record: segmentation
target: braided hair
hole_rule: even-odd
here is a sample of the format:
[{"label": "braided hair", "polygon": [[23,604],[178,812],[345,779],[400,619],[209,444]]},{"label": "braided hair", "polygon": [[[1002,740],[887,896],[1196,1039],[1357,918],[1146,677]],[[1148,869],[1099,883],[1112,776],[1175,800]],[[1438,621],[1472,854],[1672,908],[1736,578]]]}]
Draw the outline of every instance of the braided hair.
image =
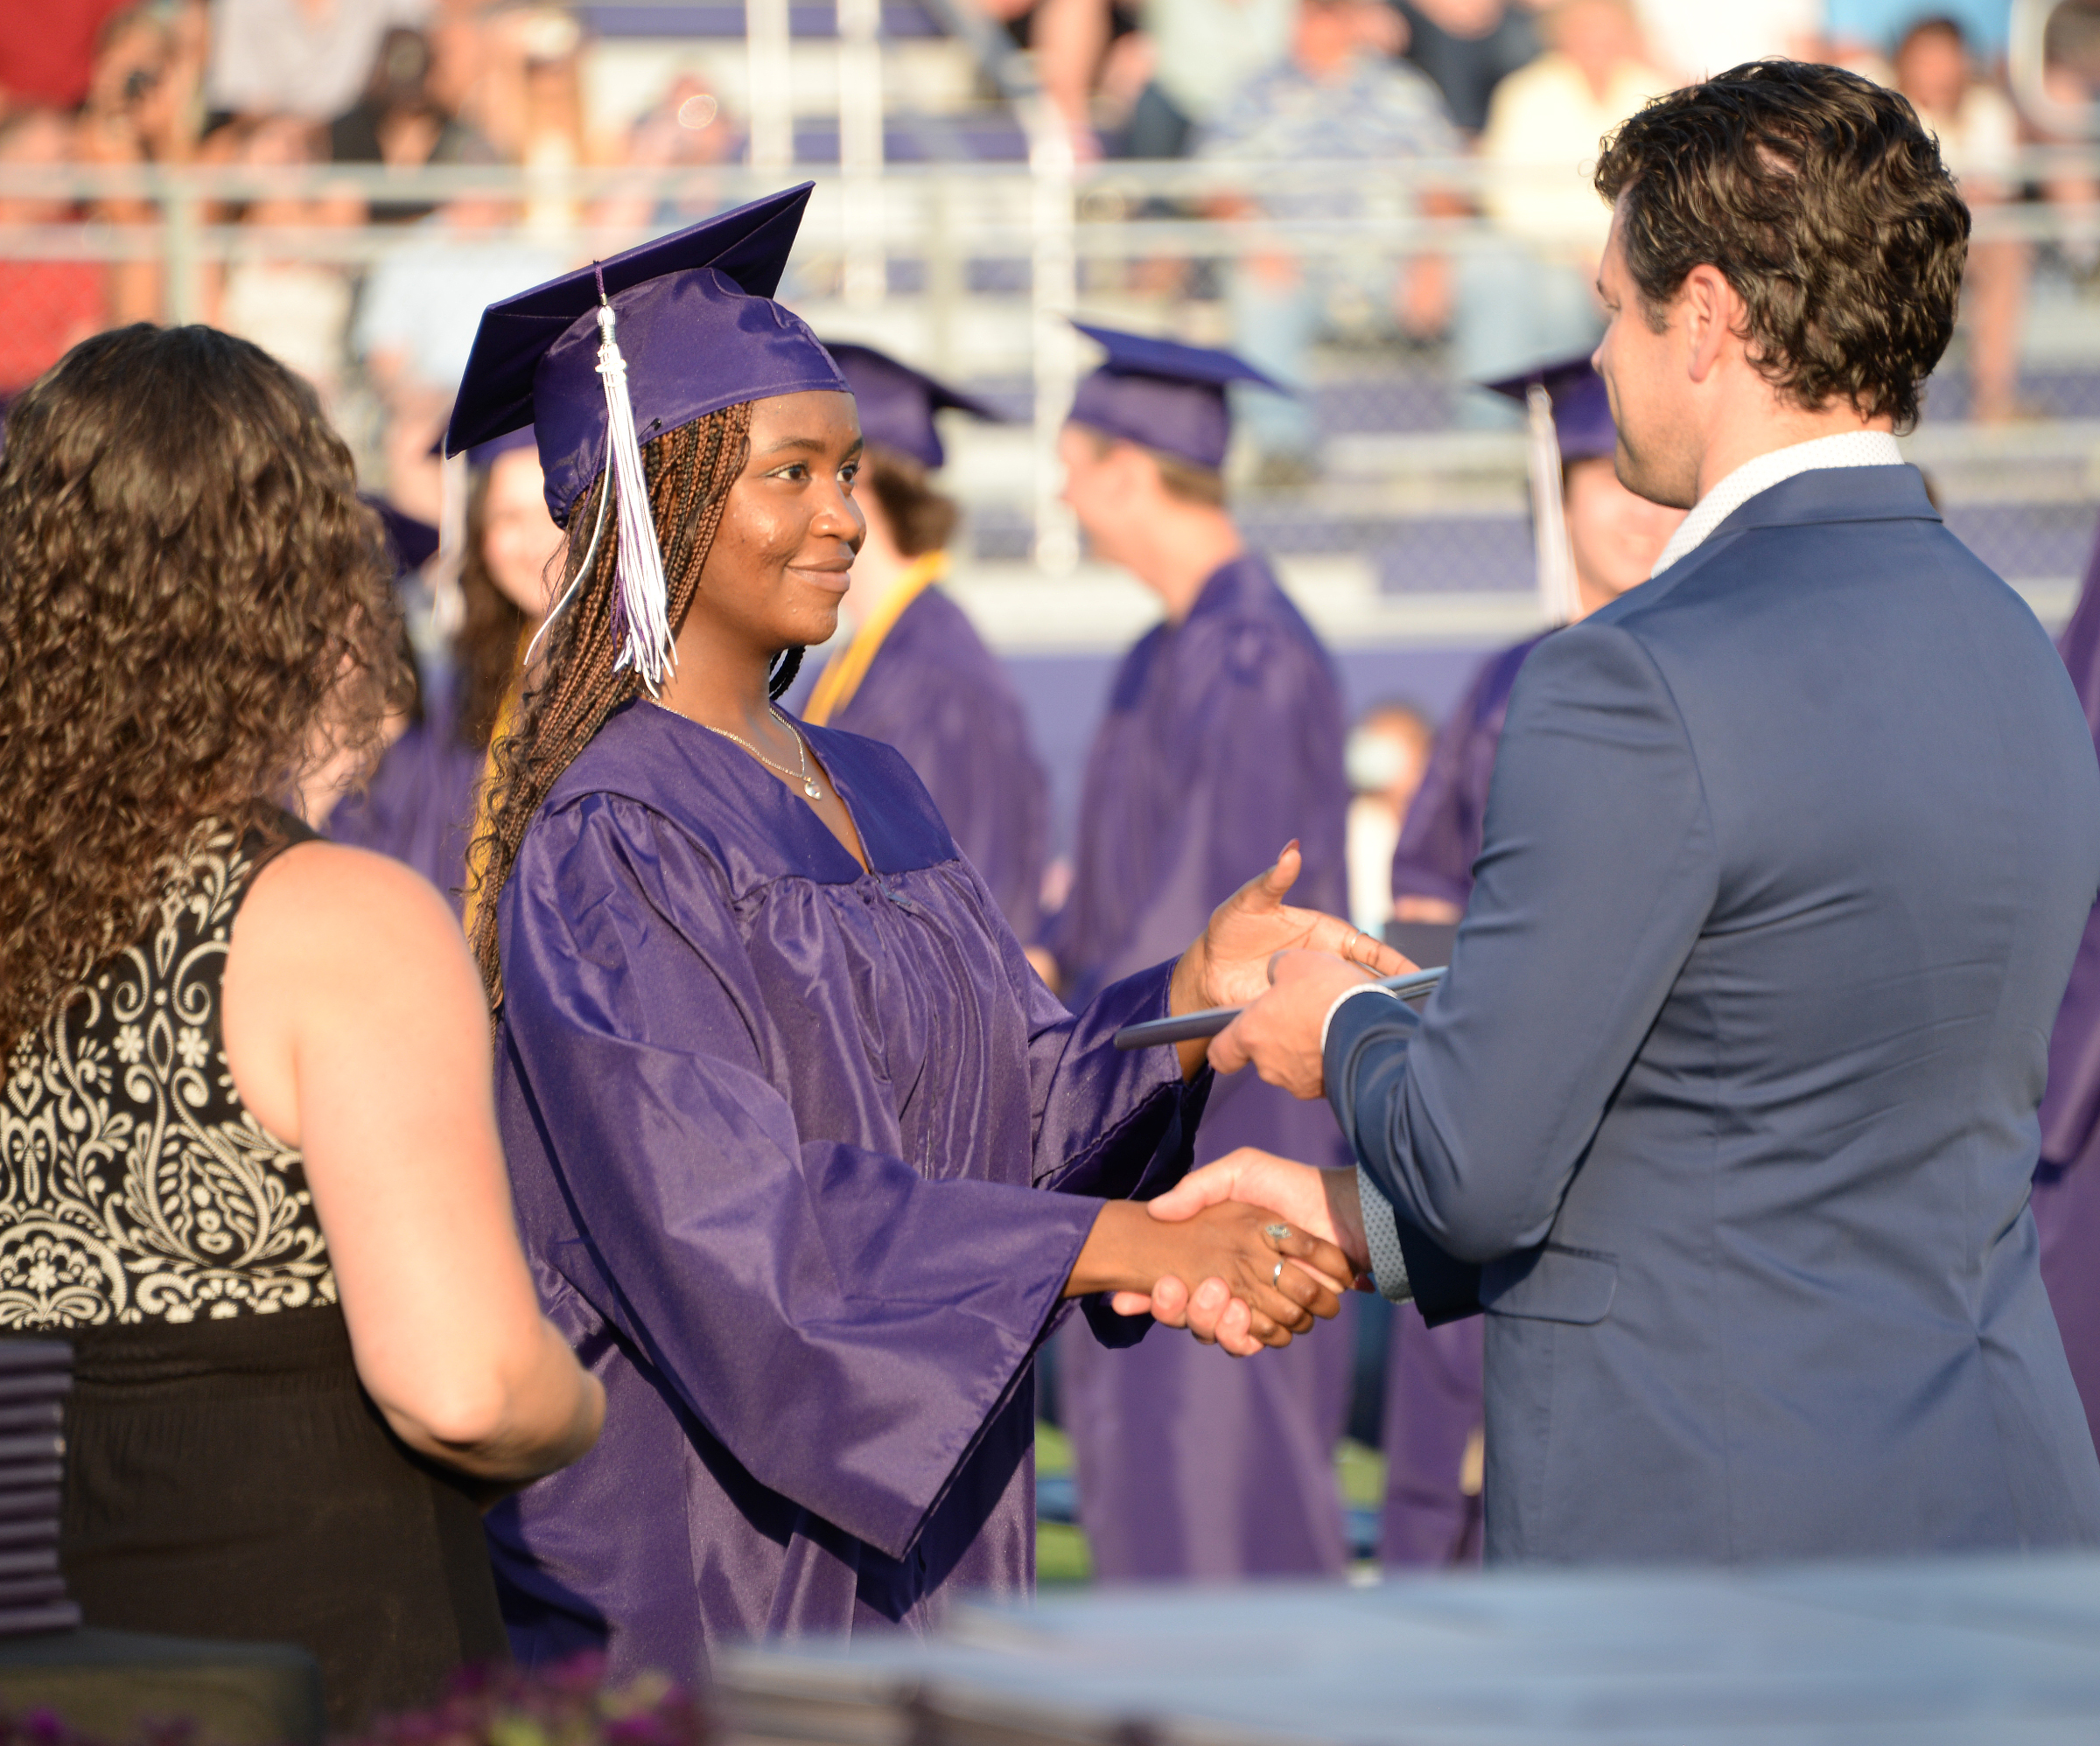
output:
[{"label": "braided hair", "polygon": [[[498,951],[498,898],[514,868],[525,833],[551,787],[615,709],[642,689],[634,671],[614,672],[620,645],[612,623],[617,541],[601,538],[589,574],[548,629],[545,652],[522,698],[514,731],[495,742],[486,826],[471,845],[468,859],[472,947],[495,1011],[503,995]],[[676,632],[690,605],[733,485],[746,464],[752,403],[746,402],[722,409],[643,443],[641,452],[653,519],[662,547],[670,622]],[[570,508],[562,590],[575,584],[608,481],[603,471]],[[783,694],[799,669],[802,649],[788,649],[769,681],[773,697]]]}]

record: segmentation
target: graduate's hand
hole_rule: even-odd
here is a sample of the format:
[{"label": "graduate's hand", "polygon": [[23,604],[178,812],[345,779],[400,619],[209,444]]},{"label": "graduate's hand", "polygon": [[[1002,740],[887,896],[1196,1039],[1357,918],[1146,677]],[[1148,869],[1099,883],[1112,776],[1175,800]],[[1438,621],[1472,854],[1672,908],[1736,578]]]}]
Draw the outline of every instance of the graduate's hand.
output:
[{"label": "graduate's hand", "polygon": [[1261,1079],[1284,1088],[1303,1100],[1324,1096],[1323,1030],[1326,1016],[1336,999],[1351,988],[1375,979],[1368,972],[1322,952],[1292,951],[1280,953],[1271,962],[1272,986],[1245,1006],[1241,1015],[1209,1043],[1209,1064],[1220,1073],[1233,1073],[1251,1064]]},{"label": "graduate's hand", "polygon": [[[1144,1205],[1149,1216],[1164,1222],[1183,1221],[1218,1205],[1230,1201],[1273,1210],[1271,1215],[1335,1247],[1358,1285],[1363,1285],[1369,1268],[1368,1246],[1364,1235],[1356,1176],[1353,1170],[1320,1170],[1252,1148],[1241,1148],[1185,1177],[1175,1188]],[[1125,1316],[1148,1312],[1170,1326],[1186,1326],[1200,1338],[1216,1338],[1236,1325],[1229,1289],[1222,1279],[1205,1279],[1191,1292],[1178,1277],[1159,1280],[1150,1293],[1116,1293],[1111,1307]],[[1339,1271],[1327,1275],[1337,1283],[1344,1275]]]},{"label": "graduate's hand", "polygon": [[1330,1318],[1340,1311],[1340,1299],[1334,1281],[1350,1273],[1348,1259],[1334,1246],[1278,1220],[1265,1211],[1222,1199],[1173,1220],[1153,1219],[1144,1206],[1118,1201],[1104,1205],[1066,1283],[1066,1296],[1111,1291],[1142,1312],[1160,1286],[1171,1277],[1185,1300],[1191,1281],[1215,1281],[1242,1311],[1208,1317],[1198,1337],[1218,1341],[1237,1355],[1247,1356],[1263,1345],[1281,1346],[1311,1328],[1315,1317]]},{"label": "graduate's hand", "polygon": [[[1278,953],[1298,948],[1330,954],[1379,976],[1404,974],[1417,967],[1399,953],[1340,918],[1289,905],[1284,901],[1300,872],[1302,857],[1296,840],[1284,847],[1276,863],[1218,906],[1203,932],[1178,961],[1170,989],[1169,1010],[1178,1014],[1215,1007],[1245,1005],[1270,987],[1270,960]],[[1201,1039],[1180,1045],[1184,1072],[1192,1074],[1202,1064],[1206,1044]]]}]

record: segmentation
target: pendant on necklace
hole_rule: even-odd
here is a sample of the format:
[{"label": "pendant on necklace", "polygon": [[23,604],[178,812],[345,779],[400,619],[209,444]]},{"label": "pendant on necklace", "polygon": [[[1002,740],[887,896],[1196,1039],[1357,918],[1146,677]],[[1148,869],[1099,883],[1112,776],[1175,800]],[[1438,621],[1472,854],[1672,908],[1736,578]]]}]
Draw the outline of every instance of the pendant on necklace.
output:
[{"label": "pendant on necklace", "polygon": [[805,777],[804,790],[807,797],[814,800],[821,798],[821,793],[814,779]]}]

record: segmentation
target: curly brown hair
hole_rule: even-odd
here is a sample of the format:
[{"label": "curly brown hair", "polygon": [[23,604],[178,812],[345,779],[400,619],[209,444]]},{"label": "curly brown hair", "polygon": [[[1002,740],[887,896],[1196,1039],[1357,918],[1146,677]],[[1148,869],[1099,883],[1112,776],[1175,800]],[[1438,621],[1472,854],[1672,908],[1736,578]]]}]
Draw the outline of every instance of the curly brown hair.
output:
[{"label": "curly brown hair", "polygon": [[[500,1009],[502,988],[498,949],[498,899],[510,875],[528,827],[555,782],[597,732],[612,709],[640,693],[640,681],[634,670],[613,671],[620,646],[612,622],[616,543],[609,520],[589,574],[572,601],[551,621],[544,651],[521,700],[515,730],[494,744],[493,785],[485,826],[471,845],[468,860],[470,940],[495,1011]],[[642,444],[641,455],[668,589],[668,620],[676,632],[691,604],[731,492],[747,459],[752,404],[746,401],[718,411]],[[604,471],[570,509],[562,592],[576,583],[607,484]],[[802,649],[788,650],[771,681],[772,695],[782,695],[799,668]]]},{"label": "curly brown hair", "polygon": [[1933,138],[1903,96],[1836,66],[1783,60],[1753,62],[1650,101],[1608,137],[1593,178],[1599,193],[1620,206],[1620,238],[1649,325],[1660,332],[1688,273],[1703,263],[1718,269],[1746,304],[1749,355],[1760,374],[1795,404],[1814,410],[1844,398],[1866,418],[1892,416],[1900,432],[1915,424],[1922,385],[1943,353],[1954,328],[1971,221]]},{"label": "curly brown hair", "polygon": [[206,819],[248,816],[262,797],[291,793],[303,774],[346,753],[375,753],[383,715],[409,697],[381,525],[356,495],[353,461],[308,387],[255,345],[199,325],[162,330],[143,323],[82,341],[11,405],[0,464],[0,1032],[10,1040],[46,1019],[94,966],[137,936],[193,834]]}]

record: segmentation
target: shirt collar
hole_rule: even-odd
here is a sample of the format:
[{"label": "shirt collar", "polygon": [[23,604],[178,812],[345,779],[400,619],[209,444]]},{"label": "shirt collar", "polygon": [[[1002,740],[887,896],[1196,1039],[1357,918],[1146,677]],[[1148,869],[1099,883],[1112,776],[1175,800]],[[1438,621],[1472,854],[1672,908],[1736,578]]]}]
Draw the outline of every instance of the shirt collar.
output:
[{"label": "shirt collar", "polygon": [[1886,431],[1862,430],[1813,439],[1767,452],[1742,464],[1712,488],[1690,511],[1664,548],[1649,574],[1658,576],[1702,544],[1727,517],[1751,498],[1798,474],[1822,469],[1905,464],[1895,438]]}]

